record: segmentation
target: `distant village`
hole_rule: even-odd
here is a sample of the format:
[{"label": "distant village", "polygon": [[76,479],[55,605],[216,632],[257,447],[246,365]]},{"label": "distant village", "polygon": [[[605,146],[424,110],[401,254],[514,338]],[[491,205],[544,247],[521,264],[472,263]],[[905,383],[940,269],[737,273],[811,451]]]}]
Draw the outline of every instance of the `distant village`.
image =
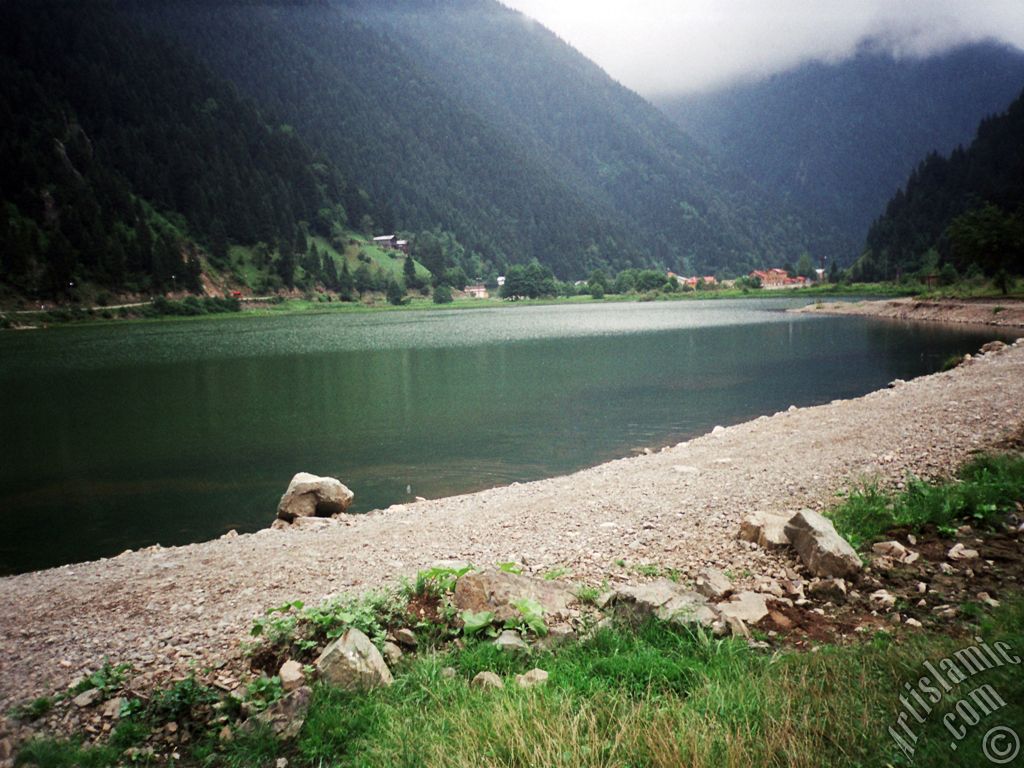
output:
[{"label": "distant village", "polygon": [[[802,287],[825,280],[825,269],[814,269],[814,276],[790,276],[786,269],[771,268],[751,271],[747,277],[752,281],[756,281],[763,290],[793,289]],[[714,275],[694,276],[682,276],[670,270],[666,272],[666,280],[675,280],[680,287],[695,290],[699,288],[731,288],[736,284],[735,280],[718,280]],[[374,236],[372,243],[383,250],[396,250],[406,255],[410,253],[409,241],[393,234]],[[491,296],[484,282],[467,284],[462,292],[466,297],[485,299]],[[497,276],[497,285],[499,289],[505,284],[505,276]],[[574,284],[579,288],[588,285],[586,280],[577,280]]]}]

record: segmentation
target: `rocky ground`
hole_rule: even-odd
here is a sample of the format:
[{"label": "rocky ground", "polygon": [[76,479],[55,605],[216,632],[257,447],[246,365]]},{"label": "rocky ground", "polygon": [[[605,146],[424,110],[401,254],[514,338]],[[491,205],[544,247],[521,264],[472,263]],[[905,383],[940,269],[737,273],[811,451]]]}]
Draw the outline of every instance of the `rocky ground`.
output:
[{"label": "rocky ground", "polygon": [[913,298],[900,298],[886,301],[873,300],[857,302],[832,302],[815,304],[791,311],[810,314],[853,315],[916,321],[999,326],[1004,327],[1024,327],[1024,302],[1016,300],[981,299],[961,300],[925,300]]},{"label": "rocky ground", "polygon": [[[271,606],[299,598],[311,604],[340,592],[358,592],[404,577],[440,560],[467,560],[483,566],[517,560],[533,575],[566,568],[573,581],[619,586],[670,573],[688,581],[710,566],[730,574],[735,589],[770,590],[772,581],[791,580],[796,563],[791,552],[772,553],[736,537],[740,519],[752,510],[789,514],[801,508],[824,509],[837,491],[867,479],[898,487],[910,473],[926,479],[945,476],[974,452],[1003,446],[1024,430],[1024,339],[1009,347],[974,357],[954,370],[896,385],[858,399],[784,412],[727,428],[655,453],[612,462],[572,475],[332,520],[318,518],[300,525],[170,549],[152,548],[104,560],[0,579],[0,710],[58,691],[105,660],[133,665],[131,690],[145,691],[196,670],[224,689],[234,688],[251,673],[240,649],[254,618]],[[771,621],[781,631],[789,621],[813,640],[821,614],[779,605]],[[70,730],[80,725],[75,706],[64,706],[41,724],[49,730]],[[918,588],[915,573],[900,566],[908,595]],[[947,557],[937,550],[933,559],[926,551],[918,568]]]}]

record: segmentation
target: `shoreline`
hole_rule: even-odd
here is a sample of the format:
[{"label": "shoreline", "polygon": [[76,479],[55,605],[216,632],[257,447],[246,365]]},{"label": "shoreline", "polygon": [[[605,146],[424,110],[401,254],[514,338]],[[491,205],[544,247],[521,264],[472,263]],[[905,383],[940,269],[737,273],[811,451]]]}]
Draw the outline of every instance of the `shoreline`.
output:
[{"label": "shoreline", "polygon": [[925,299],[908,297],[902,298],[853,302],[838,301],[825,304],[814,304],[788,311],[798,314],[871,317],[914,322],[981,325],[1008,328],[1024,328],[1024,302],[1012,299],[1001,300],[988,298],[979,300]]},{"label": "shoreline", "polygon": [[754,509],[777,512],[829,506],[837,492],[865,480],[896,486],[910,474],[926,479],[945,477],[974,452],[995,449],[1024,430],[1024,343],[1023,339],[1009,348],[972,358],[966,365],[852,399],[778,413],[715,431],[648,455],[620,459],[564,476],[407,505],[283,531],[269,529],[173,548],[152,547],[112,558],[0,578],[0,705],[4,708],[62,688],[85,670],[95,669],[104,659],[134,664],[133,689],[147,690],[190,671],[215,665],[227,684],[247,679],[241,648],[253,619],[272,606],[300,598],[310,605],[342,592],[358,593],[406,578],[440,560],[468,560],[482,567],[513,559],[535,575],[566,567],[576,582],[618,584],[645,580],[635,566],[652,563],[679,571],[686,579],[708,565],[737,574],[737,585],[752,585],[785,572],[786,557],[748,548],[734,538],[741,514]]},{"label": "shoreline", "polygon": [[[645,298],[638,294],[610,294],[596,301],[588,295],[512,300],[496,298],[481,299],[465,298],[446,304],[434,304],[431,299],[415,298],[407,304],[396,306],[388,304],[383,298],[370,304],[359,302],[322,302],[293,297],[277,304],[268,297],[242,299],[243,307],[240,311],[189,315],[169,314],[151,317],[133,316],[104,318],[102,312],[118,310],[120,307],[77,307],[59,305],[46,310],[0,309],[0,318],[16,318],[21,321],[1,330],[19,331],[51,329],[61,327],[89,327],[128,323],[188,322],[194,320],[230,319],[313,314],[359,314],[371,312],[464,311],[479,309],[495,309],[534,306],[550,306],[610,303],[697,302],[742,299],[788,299],[799,298],[828,300],[850,295],[861,296],[878,293],[879,297],[889,298],[895,294],[893,290],[880,291],[869,285],[858,284],[845,289],[838,289],[833,285],[789,290],[757,290],[745,292],[731,289],[687,293],[661,294],[654,298]],[[61,320],[49,320],[44,316],[53,311],[80,311],[84,316]],[[123,305],[135,308],[149,306],[152,302]]]}]

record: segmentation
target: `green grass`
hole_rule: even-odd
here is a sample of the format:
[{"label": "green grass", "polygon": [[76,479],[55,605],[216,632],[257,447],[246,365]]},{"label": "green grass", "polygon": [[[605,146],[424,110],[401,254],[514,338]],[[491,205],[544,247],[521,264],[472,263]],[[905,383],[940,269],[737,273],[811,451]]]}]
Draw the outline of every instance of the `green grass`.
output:
[{"label": "green grass", "polygon": [[[263,757],[288,756],[294,766],[704,766],[840,766],[909,765],[886,729],[895,723],[903,683],[919,679],[926,659],[936,663],[967,643],[939,635],[906,635],[897,640],[883,634],[856,647],[827,647],[816,653],[758,654],[736,640],[720,641],[651,624],[637,631],[605,630],[586,642],[527,658],[505,656],[482,642],[449,654],[418,658],[403,669],[392,687],[359,696],[320,686],[298,742]],[[989,682],[1010,705],[992,718],[1008,725],[1024,725],[1024,678],[1016,666],[992,669],[954,690],[920,729],[914,765],[978,765],[980,752],[978,740],[988,726],[977,728],[953,753],[941,717],[975,685]],[[990,644],[1001,639],[1016,650],[1024,646],[1024,610],[1019,602],[1004,606],[977,628]],[[253,765],[253,743],[245,740],[208,755],[219,766]],[[511,676],[536,665],[548,671],[551,679],[543,689],[517,690]],[[486,692],[470,688],[466,682],[481,669],[495,671],[505,679],[506,689]],[[443,667],[454,666],[458,676],[448,680],[440,674]]]},{"label": "green grass", "polygon": [[1024,499],[1024,457],[1018,455],[980,456],[964,466],[954,481],[933,485],[916,480],[910,481],[906,490],[899,493],[889,493],[870,485],[851,493],[843,503],[829,513],[838,532],[857,548],[881,537],[890,529],[905,528],[915,533],[930,525],[947,534],[964,522],[977,526],[991,525],[1015,510],[1016,503]]},{"label": "green grass", "polygon": [[[1024,602],[1017,598],[988,614],[980,612],[969,636],[958,639],[932,633],[877,634],[854,646],[824,646],[817,652],[757,652],[736,639],[720,640],[659,624],[602,630],[590,639],[526,657],[503,655],[485,642],[468,642],[465,648],[408,657],[396,671],[395,685],[360,695],[318,685],[303,729],[294,743],[278,743],[264,730],[239,735],[227,744],[215,737],[219,725],[193,729],[196,740],[177,764],[236,767],[272,764],[277,757],[287,757],[291,766],[529,767],[682,766],[910,766],[888,731],[899,713],[904,683],[916,684],[929,660],[933,665],[982,636],[990,646],[1001,640],[1018,654],[1024,646]],[[1024,677],[1016,665],[988,669],[951,690],[922,725],[911,722],[918,736],[913,766],[980,766],[980,738],[995,723],[1024,729]],[[85,749],[78,742],[37,741],[22,751],[19,761],[40,766],[109,766],[124,749],[125,738],[112,747]],[[1008,705],[969,731],[953,752],[942,717],[980,684],[990,684]],[[535,666],[551,673],[546,687],[518,690],[512,676]],[[482,669],[502,675],[506,689],[481,691],[467,684]],[[441,674],[448,665],[457,670],[454,679]]]}]

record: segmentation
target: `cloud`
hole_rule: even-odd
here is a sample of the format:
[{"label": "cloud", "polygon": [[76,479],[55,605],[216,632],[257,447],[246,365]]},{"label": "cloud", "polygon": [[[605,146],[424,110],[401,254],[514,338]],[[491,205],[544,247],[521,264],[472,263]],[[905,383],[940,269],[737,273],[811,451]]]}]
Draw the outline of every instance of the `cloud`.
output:
[{"label": "cloud", "polygon": [[926,56],[966,42],[992,38],[1024,48],[1024,7],[1021,0],[501,0],[506,4],[540,21],[627,86],[650,97],[707,90],[741,80],[755,79],[785,70],[811,59],[838,61],[851,55],[868,38],[898,56]]}]

